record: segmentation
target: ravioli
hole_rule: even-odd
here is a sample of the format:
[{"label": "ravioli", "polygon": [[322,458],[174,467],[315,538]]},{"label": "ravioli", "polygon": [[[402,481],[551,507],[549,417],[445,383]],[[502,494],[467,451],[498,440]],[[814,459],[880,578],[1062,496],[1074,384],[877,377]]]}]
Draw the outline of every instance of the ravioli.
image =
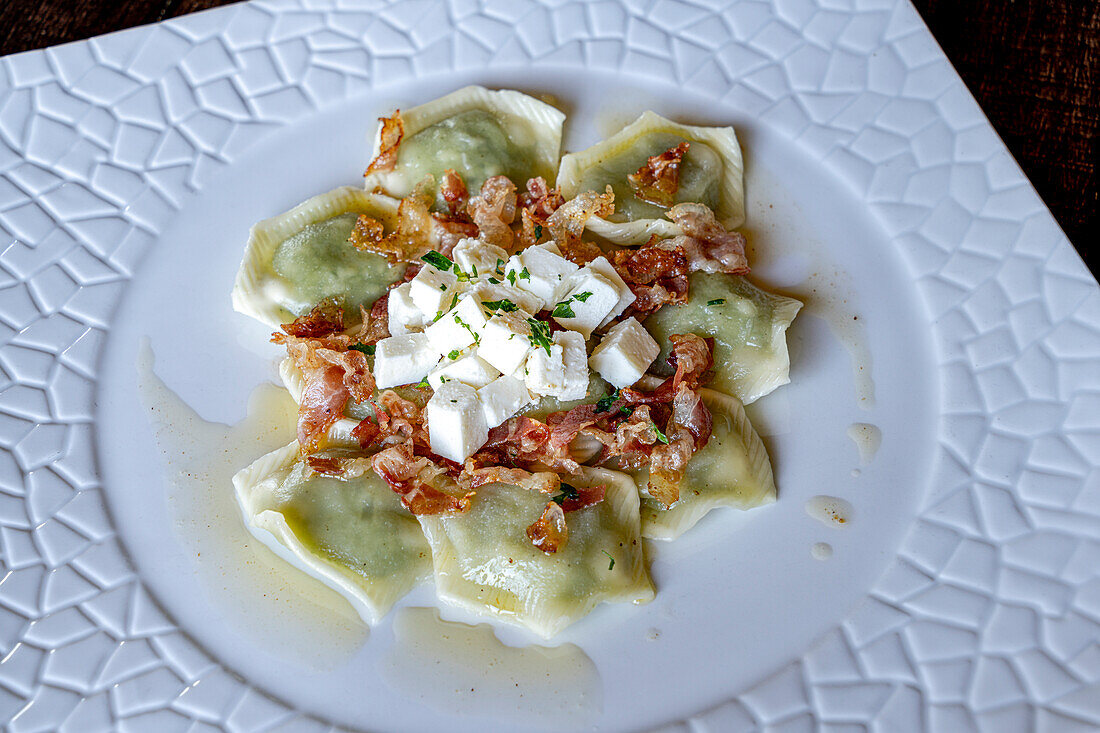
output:
[{"label": "ravioli", "polygon": [[680,485],[680,499],[667,509],[646,494],[645,490],[649,477],[648,469],[632,472],[641,490],[642,537],[672,541],[692,527],[713,508],[724,506],[747,509],[775,502],[776,490],[772,468],[764,445],[750,423],[740,401],[726,394],[710,389],[702,389],[698,392],[713,416],[712,434],[706,446],[692,455]]},{"label": "ravioli", "polygon": [[430,570],[430,549],[418,524],[389,487],[370,470],[360,476],[347,479],[314,474],[300,461],[297,442],[262,457],[233,477],[238,500],[250,530],[277,553],[345,595],[368,624],[374,624],[415,585],[427,577]]},{"label": "ravioli", "polygon": [[[365,189],[382,191],[398,198],[406,197],[429,174],[438,183],[446,169],[453,169],[459,173],[471,195],[479,191],[485,180],[496,175],[505,175],[521,189],[529,178],[540,176],[553,185],[560,153],[561,137],[565,115],[553,107],[530,96],[511,90],[492,91],[480,86],[468,86],[431,102],[400,112],[404,133],[397,150],[396,162],[392,170],[373,171],[365,177]],[[381,125],[375,137],[374,156],[380,154],[381,142]],[[445,202],[437,190],[436,209],[445,209]]]},{"label": "ravioli", "polygon": [[636,197],[626,178],[646,164],[646,160],[686,141],[690,145],[680,165],[679,187],[674,202],[695,202],[707,205],[726,229],[735,229],[744,223],[743,163],[740,147],[732,127],[703,127],[682,125],[648,111],[615,135],[580,152],[564,155],[561,160],[557,181],[566,200],[588,190],[602,191],[609,184],[615,193],[615,213],[607,219],[596,217],[589,219],[587,227],[591,232],[613,243],[632,245],[644,243],[653,235],[668,237],[680,234],[679,226],[663,217],[667,208]]},{"label": "ravioli", "polygon": [[715,372],[710,386],[735,396],[746,405],[789,382],[789,357],[785,332],[803,304],[794,299],[769,293],[757,287],[741,276],[697,272],[690,275],[690,298],[686,304],[664,306],[646,319],[645,325],[663,349],[650,370],[663,375],[672,373],[666,362],[670,350],[669,335],[687,333],[713,337]]},{"label": "ravioli", "polygon": [[551,556],[535,548],[526,534],[526,527],[540,517],[549,498],[536,491],[498,484],[480,487],[469,510],[463,514],[418,516],[431,547],[437,592],[441,599],[480,613],[487,612],[505,621],[525,627],[548,638],[591,611],[600,601],[646,603],[655,596],[639,535],[639,503],[637,487],[628,475],[603,469],[585,468],[582,476],[566,480],[582,486],[607,485],[605,500],[595,505],[567,514],[568,539],[564,547]]},{"label": "ravioli", "polygon": [[397,201],[350,187],[341,187],[309,199],[283,214],[260,222],[253,226],[232,294],[233,308],[272,327],[276,327],[310,311],[321,300],[335,297],[344,307],[346,313],[355,316],[361,304],[368,306],[386,291],[388,286],[403,276],[404,266],[391,264],[381,255],[358,250],[347,240],[360,213],[376,218],[388,229],[396,221]]}]

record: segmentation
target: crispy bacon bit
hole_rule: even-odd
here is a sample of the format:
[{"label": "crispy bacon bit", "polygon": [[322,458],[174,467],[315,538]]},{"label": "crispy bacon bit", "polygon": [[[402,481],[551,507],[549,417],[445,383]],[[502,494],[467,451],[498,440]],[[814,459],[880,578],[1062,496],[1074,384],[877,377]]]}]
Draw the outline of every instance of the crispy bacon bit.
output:
[{"label": "crispy bacon bit", "polygon": [[338,459],[331,457],[323,457],[310,455],[305,457],[305,462],[307,466],[312,472],[325,475],[336,476],[343,474],[343,469]]},{"label": "crispy bacon bit", "polygon": [[580,266],[584,266],[604,254],[598,245],[578,238],[560,242],[559,247],[563,257]]},{"label": "crispy bacon bit", "polygon": [[404,125],[399,110],[395,110],[393,116],[388,118],[384,117],[379,118],[381,125],[379,136],[379,153],[369,165],[364,175],[369,175],[376,172],[393,170],[397,161],[398,147],[404,135]]},{"label": "crispy bacon bit", "polygon": [[667,507],[679,499],[679,485],[689,460],[694,453],[706,445],[711,435],[713,417],[699,395],[685,383],[681,383],[672,402],[672,411],[665,430],[667,443],[655,446],[651,454],[649,490],[652,497]]},{"label": "crispy bacon bit", "polygon": [[686,303],[689,289],[687,256],[680,246],[668,246],[658,240],[656,236],[646,244],[634,250],[627,249],[617,250],[611,254],[617,271],[637,297],[630,307],[629,314],[642,318],[667,303]]},{"label": "crispy bacon bit", "polygon": [[358,341],[363,344],[372,344],[390,336],[388,325],[388,310],[389,290],[376,300],[369,311],[361,304],[360,309],[362,324],[358,333]]},{"label": "crispy bacon bit", "polygon": [[557,493],[561,487],[561,480],[557,473],[546,471],[533,472],[517,468],[508,468],[500,466],[476,467],[476,463],[469,460],[458,480],[460,484],[474,488],[493,483],[503,483],[548,494]]},{"label": "crispy bacon bit", "polygon": [[491,177],[484,182],[478,195],[470,198],[467,204],[467,213],[479,229],[481,239],[486,242],[507,249],[511,249],[514,237],[511,227],[516,215],[516,194],[515,185],[505,176],[499,175]]},{"label": "crispy bacon bit", "polygon": [[714,214],[706,205],[695,203],[683,203],[673,206],[665,215],[679,226],[684,235],[669,239],[665,244],[680,246],[687,255],[691,271],[718,272],[730,274],[744,274],[749,272],[749,265],[745,253],[746,238],[740,233],[727,231],[715,218]]},{"label": "crispy bacon bit", "polygon": [[356,223],[347,241],[360,251],[376,251],[384,236],[384,225],[378,219],[362,214],[357,217]]},{"label": "crispy bacon bit", "polygon": [[597,485],[589,487],[574,487],[576,494],[576,498],[570,497],[564,498],[561,502],[562,509],[566,514],[591,506],[593,506],[603,501],[606,495],[606,485]]},{"label": "crispy bacon bit", "polygon": [[547,505],[539,519],[526,528],[526,534],[536,548],[549,555],[555,553],[565,546],[568,536],[568,531],[565,520],[564,509],[552,500]]},{"label": "crispy bacon bit", "polygon": [[453,217],[463,210],[468,200],[468,192],[465,183],[459,174],[453,169],[446,169],[443,173],[440,188],[440,192],[447,206],[449,212]]},{"label": "crispy bacon bit", "polygon": [[437,514],[447,512],[456,513],[468,510],[473,494],[451,495],[428,482],[442,479],[443,470],[427,458],[414,456],[412,443],[402,442],[379,451],[371,459],[371,464],[375,471],[401,499],[403,505],[414,515]]},{"label": "crispy bacon bit", "polygon": [[550,189],[542,177],[529,178],[526,184],[526,191],[518,195],[518,204],[523,210],[528,212],[537,223],[544,223],[554,211],[560,207],[565,201],[558,187]]},{"label": "crispy bacon bit", "polygon": [[[398,207],[396,228],[388,234],[376,241],[370,239],[365,236],[357,239],[356,247],[361,250],[374,252],[386,257],[390,262],[415,262],[425,253],[432,248],[432,236],[434,232],[434,220],[428,211],[433,198],[427,190],[432,179],[428,177],[416,187],[413,193],[401,200]],[[351,236],[356,237],[356,230]]]},{"label": "crispy bacon bit", "polygon": [[588,219],[595,215],[604,218],[614,214],[614,192],[609,184],[602,195],[592,191],[587,191],[564,203],[551,214],[547,221],[553,239],[560,245],[569,241],[580,239]]},{"label": "crispy bacon bit", "polygon": [[338,420],[342,410],[350,395],[349,391],[343,382],[343,370],[336,366],[329,366],[325,368],[314,369],[306,373],[306,380],[299,407],[297,435],[302,453],[309,454],[317,450],[328,428]]},{"label": "crispy bacon bit", "polygon": [[526,416],[518,416],[489,431],[488,441],[474,457],[481,466],[506,464],[510,465],[539,463],[551,469],[573,473],[579,470],[579,465],[569,454],[567,441],[563,444],[553,440],[551,428],[544,423]]},{"label": "crispy bacon bit", "polygon": [[435,250],[449,257],[455,244],[462,239],[469,237],[476,238],[479,233],[478,226],[468,221],[448,215],[436,213],[431,214],[436,234],[439,240]]},{"label": "crispy bacon bit", "polygon": [[281,325],[282,330],[291,336],[307,338],[317,338],[327,336],[344,330],[344,315],[343,310],[334,300],[326,299],[313,308],[308,314],[300,316],[290,323]]},{"label": "crispy bacon bit", "polygon": [[648,158],[646,164],[639,168],[637,172],[628,176],[628,183],[636,197],[659,206],[666,207],[672,206],[679,186],[680,166],[683,158],[691,144],[687,142],[683,142],[659,154]]}]

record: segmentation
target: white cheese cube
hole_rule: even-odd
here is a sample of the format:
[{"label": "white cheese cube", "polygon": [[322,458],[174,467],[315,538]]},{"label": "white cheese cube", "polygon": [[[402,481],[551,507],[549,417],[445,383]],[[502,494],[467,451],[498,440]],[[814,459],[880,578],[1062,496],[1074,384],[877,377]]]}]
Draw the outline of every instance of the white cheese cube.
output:
[{"label": "white cheese cube", "polygon": [[619,293],[619,299],[616,305],[604,320],[600,324],[601,328],[612,320],[622,314],[630,304],[636,300],[636,296],[615,269],[613,265],[604,257],[598,257],[586,265],[589,270],[602,275],[615,285]]},{"label": "white cheese cube", "polygon": [[[515,272],[515,286],[536,295],[540,300],[540,309],[551,308],[556,301],[559,293],[565,288],[567,279],[579,269],[577,265],[569,261],[542,245],[526,248],[509,259],[506,268],[506,274]],[[510,275],[506,282],[513,284]]]},{"label": "white cheese cube", "polygon": [[411,283],[405,283],[390,290],[387,303],[389,331],[391,335],[404,335],[414,329],[419,331],[424,325],[424,315],[411,299],[410,294]]},{"label": "white cheese cube", "polygon": [[531,348],[530,337],[531,329],[526,319],[531,317],[529,313],[519,310],[508,313],[500,312],[491,317],[482,330],[479,351],[480,356],[503,373],[510,374],[524,363]]},{"label": "white cheese cube", "polygon": [[475,389],[459,382],[446,382],[439,387],[428,402],[426,408],[430,447],[438,455],[461,464],[487,441],[488,427]]},{"label": "white cheese cube", "polygon": [[570,317],[554,316],[555,320],[564,328],[580,332],[585,339],[589,338],[593,330],[598,327],[616,306],[619,300],[619,292],[615,285],[603,275],[583,269],[572,278],[573,285],[560,300],[557,305],[565,303],[574,315]]},{"label": "white cheese cube", "polygon": [[502,271],[509,256],[507,251],[495,245],[489,244],[475,238],[466,238],[459,241],[452,250],[451,258],[462,271],[473,278],[488,276],[499,276],[496,271],[498,261]]},{"label": "white cheese cube", "polygon": [[428,321],[432,320],[440,310],[447,310],[446,306],[452,302],[454,295],[458,292],[456,288],[458,283],[457,277],[452,271],[442,271],[430,264],[424,264],[419,272],[410,283],[410,289],[409,293],[412,300],[425,316]]},{"label": "white cheese cube", "polygon": [[589,361],[590,366],[605,380],[618,388],[632,386],[639,380],[660,352],[659,346],[650,334],[635,318],[631,317],[617,324],[610,329],[593,351]]},{"label": "white cheese cube", "polygon": [[492,302],[506,300],[510,301],[516,305],[522,310],[532,313],[538,312],[542,306],[542,299],[529,292],[512,286],[504,282],[497,284],[481,281],[476,284],[475,289],[482,302]]},{"label": "white cheese cube", "polygon": [[500,372],[478,356],[475,348],[457,355],[457,359],[451,359],[446,354],[440,362],[427,376],[428,382],[435,390],[444,382],[457,381],[475,388],[483,387],[496,379],[500,376]]},{"label": "white cheese cube", "polygon": [[525,381],[528,389],[535,394],[547,396],[555,396],[561,393],[566,387],[566,381],[563,348],[560,344],[554,343],[547,347],[541,346],[533,349],[527,358],[526,365]]},{"label": "white cheese cube", "polygon": [[419,333],[408,334],[388,337],[377,342],[375,351],[374,372],[376,386],[382,389],[395,386],[418,383],[429,373],[439,360],[439,354],[430,346],[427,335]]},{"label": "white cheese cube", "polygon": [[508,375],[504,375],[477,390],[478,395],[488,427],[493,428],[503,423],[533,401],[533,397],[527,388],[524,380]]},{"label": "white cheese cube", "polygon": [[437,354],[447,354],[455,350],[462,350],[476,343],[486,322],[486,318],[476,293],[467,293],[459,298],[455,307],[449,310],[440,318],[426,327],[424,333],[428,336],[430,344]]},{"label": "white cheese cube", "polygon": [[589,382],[588,357],[585,338],[579,333],[574,331],[558,331],[553,334],[553,342],[563,348],[563,360],[565,381],[562,391],[554,396],[564,401],[583,399],[587,394]]}]

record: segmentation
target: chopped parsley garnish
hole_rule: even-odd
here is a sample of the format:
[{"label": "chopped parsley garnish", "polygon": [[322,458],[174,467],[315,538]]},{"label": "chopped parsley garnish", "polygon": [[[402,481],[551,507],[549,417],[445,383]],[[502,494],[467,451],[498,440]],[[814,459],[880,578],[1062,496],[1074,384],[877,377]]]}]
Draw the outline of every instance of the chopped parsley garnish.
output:
[{"label": "chopped parsley garnish", "polygon": [[498,258],[496,262],[495,270],[497,274],[504,274],[503,268],[505,264],[505,260]]},{"label": "chopped parsley garnish", "polygon": [[561,493],[552,497],[552,500],[560,505],[566,500],[575,500],[580,497],[576,488],[566,483],[561,483]]},{"label": "chopped parsley garnish", "polygon": [[505,312],[513,312],[518,310],[520,306],[508,299],[500,299],[502,300],[490,301],[483,301],[482,305],[491,310],[499,310]]},{"label": "chopped parsley garnish", "polygon": [[518,276],[520,280],[526,280],[530,281],[531,277],[530,273],[525,266],[520,272]]},{"label": "chopped parsley garnish", "polygon": [[710,300],[705,304],[708,306],[713,306],[722,305],[726,302],[724,298],[719,298]]},{"label": "chopped parsley garnish", "polygon": [[459,349],[454,349],[448,353],[448,360],[454,361],[458,359],[461,353]]},{"label": "chopped parsley garnish", "polygon": [[536,225],[534,229],[534,236],[536,241],[541,238],[543,233],[543,229],[542,225]]},{"label": "chopped parsley garnish", "polygon": [[651,421],[651,425],[656,435],[657,440],[665,444],[669,444],[669,440],[666,435],[662,432],[655,422]]},{"label": "chopped parsley garnish", "polygon": [[480,338],[478,334],[473,330],[471,326],[464,321],[461,317],[456,314],[455,313],[454,318],[455,322],[460,326],[466,329],[471,335],[474,339],[475,343],[480,344]]},{"label": "chopped parsley garnish", "polygon": [[428,381],[427,377],[424,377],[420,382],[415,385],[416,388],[421,388],[425,389],[430,387],[430,383]]},{"label": "chopped parsley garnish", "polygon": [[448,310],[453,310],[456,306],[459,298],[459,294],[455,293],[453,297],[450,305]]},{"label": "chopped parsley garnish", "polygon": [[531,328],[531,333],[528,338],[533,347],[537,348],[541,347],[546,350],[547,355],[551,355],[551,348],[552,342],[549,324],[534,318],[528,318],[527,321]]},{"label": "chopped parsley garnish", "polygon": [[577,316],[570,305],[570,300],[576,300],[580,302],[584,302],[592,295],[592,291],[587,291],[571,296],[565,300],[557,303],[551,315],[557,318],[573,318]]},{"label": "chopped parsley garnish", "polygon": [[626,406],[622,406],[619,410],[623,415],[628,416],[632,415],[633,411],[634,411],[634,407]]},{"label": "chopped parsley garnish", "polygon": [[506,278],[510,284],[514,286],[516,282],[516,273],[513,269],[507,273]]},{"label": "chopped parsley garnish", "polygon": [[613,570],[615,564],[615,560],[613,556],[605,550],[601,550],[610,560],[608,568],[609,571]]},{"label": "chopped parsley garnish", "polygon": [[441,253],[436,251],[429,251],[422,256],[421,259],[442,271],[450,270],[454,265],[450,259]]},{"label": "chopped parsley garnish", "polygon": [[350,349],[358,351],[366,355],[375,355],[376,346],[372,344],[355,344],[351,346],[350,345]]},{"label": "chopped parsley garnish", "polygon": [[488,277],[487,279],[489,283],[494,284],[499,284],[502,282],[501,281],[497,279],[492,277]]},{"label": "chopped parsley garnish", "polygon": [[473,267],[472,275],[465,272],[459,267],[457,263],[452,264],[452,270],[459,282],[468,282],[472,279],[477,277],[476,267]]},{"label": "chopped parsley garnish", "polygon": [[596,411],[600,413],[609,411],[615,402],[619,399],[620,391],[616,389],[616,391],[600,398],[596,403]]}]

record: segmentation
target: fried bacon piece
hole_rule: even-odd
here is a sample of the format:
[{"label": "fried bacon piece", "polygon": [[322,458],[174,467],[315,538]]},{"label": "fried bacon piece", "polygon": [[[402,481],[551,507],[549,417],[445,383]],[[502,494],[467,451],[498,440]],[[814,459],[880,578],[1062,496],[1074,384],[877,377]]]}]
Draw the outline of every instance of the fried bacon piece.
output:
[{"label": "fried bacon piece", "polygon": [[305,457],[305,463],[310,470],[315,473],[332,476],[338,476],[343,475],[344,471],[340,461],[336,458],[332,457],[325,457],[310,455]]},{"label": "fried bacon piece", "polygon": [[606,495],[606,485],[597,485],[589,487],[571,487],[573,491],[572,495],[566,496],[561,502],[562,508],[566,514],[595,505],[603,501]]},{"label": "fried bacon piece", "polygon": [[691,271],[716,272],[731,274],[747,274],[750,269],[745,253],[746,238],[740,233],[727,231],[715,218],[714,214],[706,205],[695,203],[683,203],[673,206],[665,215],[679,226],[683,235],[668,240],[664,244],[681,247],[687,256]]},{"label": "fried bacon piece", "polygon": [[466,210],[470,218],[477,225],[482,241],[510,250],[513,245],[514,236],[511,227],[516,215],[516,187],[505,175],[492,176],[484,182],[478,195],[468,199]]},{"label": "fried bacon piece", "polygon": [[399,145],[404,136],[404,125],[398,109],[391,117],[380,117],[379,121],[382,125],[379,135],[379,153],[369,165],[364,175],[369,175],[376,172],[393,170],[396,164]]},{"label": "fried bacon piece", "polygon": [[337,366],[326,366],[305,372],[306,380],[299,406],[297,434],[301,452],[306,456],[318,449],[321,441],[329,427],[339,419],[342,410],[350,395],[349,391],[343,381],[343,370]]},{"label": "fried bacon piece", "polygon": [[579,470],[579,464],[569,455],[568,442],[562,443],[552,438],[552,430],[547,424],[526,416],[517,416],[490,430],[487,442],[476,455],[479,465],[511,465],[540,463],[553,470],[574,473]]},{"label": "fried bacon piece", "polygon": [[425,253],[433,248],[434,220],[429,211],[433,196],[427,191],[432,178],[428,177],[416,187],[413,193],[401,200],[398,207],[396,227],[390,233],[377,239],[372,238],[376,230],[371,223],[373,219],[360,215],[349,240],[360,251],[370,251],[386,257],[390,262],[415,262]]},{"label": "fried bacon piece", "polygon": [[529,178],[526,184],[526,191],[519,194],[517,201],[519,207],[530,214],[533,220],[538,223],[544,223],[554,211],[560,207],[565,201],[558,188],[551,189],[542,177]]},{"label": "fried bacon piece", "polygon": [[675,245],[667,246],[655,237],[646,244],[634,250],[628,249],[616,250],[611,254],[615,268],[637,297],[630,307],[630,314],[642,318],[668,303],[682,303],[687,301],[689,286],[687,275],[689,268],[687,257],[682,248]]},{"label": "fried bacon piece", "polygon": [[364,214],[357,216],[356,223],[347,241],[360,251],[376,251],[384,237],[384,225],[379,220]]},{"label": "fried bacon piece", "polygon": [[701,399],[700,395],[685,383],[681,383],[672,402],[672,411],[665,430],[667,442],[654,447],[650,457],[650,478],[648,487],[650,495],[666,507],[679,499],[679,485],[689,460],[693,454],[708,443],[712,429],[712,415]]},{"label": "fried bacon piece", "polygon": [[639,168],[637,172],[628,176],[628,183],[636,197],[659,206],[668,207],[673,206],[679,186],[680,167],[683,158],[691,144],[687,142],[683,142],[657,155],[649,157],[644,165]]},{"label": "fried bacon piece", "polygon": [[387,291],[375,301],[369,311],[361,304],[360,309],[362,323],[358,333],[358,341],[363,344],[372,344],[390,336],[388,325],[388,310],[389,292]]},{"label": "fried bacon piece", "polygon": [[438,242],[435,249],[441,253],[449,257],[455,244],[462,239],[468,237],[475,238],[479,235],[478,227],[474,224],[459,217],[445,214],[433,213],[431,215]]},{"label": "fried bacon piece", "polygon": [[430,483],[443,477],[444,470],[426,457],[414,455],[412,442],[405,441],[381,450],[371,458],[371,466],[375,471],[400,498],[404,506],[415,515],[437,514],[447,512],[455,513],[467,510],[472,499],[472,493],[457,495],[445,492]]},{"label": "fried bacon piece", "polygon": [[547,220],[552,237],[560,246],[568,242],[580,239],[588,219],[595,215],[604,218],[614,214],[614,192],[609,184],[602,195],[593,191],[584,192],[564,203],[553,212]]},{"label": "fried bacon piece", "polygon": [[464,210],[469,196],[465,183],[459,174],[453,169],[447,169],[443,172],[440,187],[440,192],[451,216],[455,216]]},{"label": "fried bacon piece", "polygon": [[527,527],[526,533],[534,546],[548,555],[553,554],[565,546],[568,536],[568,532],[563,507],[552,501],[547,504],[539,519]]},{"label": "fried bacon piece", "polygon": [[333,299],[326,299],[314,307],[308,314],[300,316],[290,323],[281,325],[282,330],[291,336],[305,338],[317,338],[327,336],[344,330],[344,315],[343,310]]},{"label": "fried bacon piece", "polygon": [[545,494],[553,494],[559,491],[561,487],[561,480],[557,473],[549,471],[529,471],[522,469],[497,466],[476,467],[476,462],[468,460],[466,465],[458,478],[459,483],[472,489],[491,483],[504,483],[527,489],[538,491]]}]

